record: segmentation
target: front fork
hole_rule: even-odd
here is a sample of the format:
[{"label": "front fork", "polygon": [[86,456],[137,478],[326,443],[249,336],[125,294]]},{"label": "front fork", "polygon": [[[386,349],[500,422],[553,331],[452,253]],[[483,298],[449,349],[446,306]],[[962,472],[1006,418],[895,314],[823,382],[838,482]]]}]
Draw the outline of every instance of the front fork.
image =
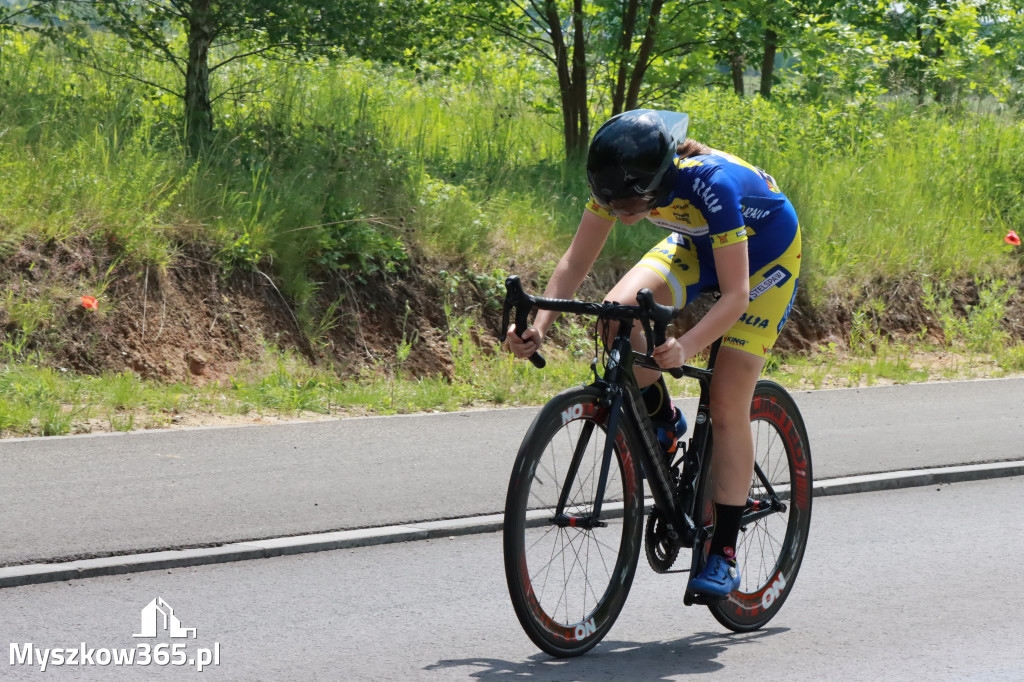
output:
[{"label": "front fork", "polygon": [[611,401],[604,448],[593,510],[589,516],[575,516],[566,514],[564,510],[581,462],[596,425],[593,421],[585,422],[576,445],[573,457],[563,483],[553,523],[560,527],[578,527],[586,529],[608,525],[600,519],[604,495],[612,461],[614,442],[622,409],[622,391],[617,391]]}]

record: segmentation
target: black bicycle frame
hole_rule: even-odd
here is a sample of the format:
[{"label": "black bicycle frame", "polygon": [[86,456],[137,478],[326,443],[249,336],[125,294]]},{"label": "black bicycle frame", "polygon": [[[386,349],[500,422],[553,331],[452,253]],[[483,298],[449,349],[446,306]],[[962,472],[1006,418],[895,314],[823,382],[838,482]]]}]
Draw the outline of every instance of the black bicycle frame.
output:
[{"label": "black bicycle frame", "polygon": [[[564,482],[553,522],[559,526],[590,528],[606,525],[600,518],[616,435],[625,409],[629,411],[642,443],[640,462],[648,476],[650,491],[656,505],[664,515],[669,536],[682,546],[692,546],[699,534],[708,530],[694,521],[698,478],[711,455],[708,445],[711,432],[710,395],[712,372],[721,343],[720,339],[712,343],[707,369],[688,365],[667,370],[656,365],[651,356],[633,350],[630,338],[635,320],[641,322],[648,340],[648,352],[664,341],[665,328],[674,310],[656,303],[647,289],[639,291],[637,297],[646,318],[616,317],[619,327],[608,354],[604,377],[597,377],[595,358],[595,386],[603,390],[608,410],[607,434],[594,509],[590,516],[580,517],[565,514],[564,509],[584,453],[595,428],[593,421],[584,425]],[[661,456],[654,429],[633,375],[633,365],[666,372],[677,378],[689,377],[699,382],[700,394],[694,429],[683,462],[681,486],[674,486],[668,463]],[[528,327],[528,316],[534,306],[555,311],[591,315],[602,319],[615,304],[601,304],[533,297],[524,292],[517,276],[506,278],[506,293],[501,337],[504,342],[510,313],[514,308],[516,329],[523,330]],[[755,462],[755,473],[768,495],[769,506],[761,509],[756,500],[741,521],[745,524],[786,509],[759,466]],[[544,367],[544,359],[536,353],[529,359],[538,367]],[[649,323],[655,319],[653,334]]]},{"label": "black bicycle frame", "polygon": [[[590,528],[606,525],[600,520],[604,495],[612,459],[614,443],[624,409],[629,409],[632,421],[638,428],[637,436],[642,440],[640,459],[644,471],[649,473],[648,479],[654,503],[668,515],[666,523],[670,538],[689,545],[695,536],[697,527],[680,491],[673,483],[668,463],[660,455],[660,448],[655,439],[654,428],[633,378],[633,364],[662,371],[648,356],[632,350],[630,338],[633,320],[622,320],[608,355],[605,374],[593,384],[604,390],[608,406],[607,434],[592,514],[583,518],[564,514],[564,508],[594,427],[593,422],[588,422],[581,433],[563,485],[553,522],[557,525]],[[709,431],[708,406],[711,371],[693,367],[683,367],[679,375],[693,377],[700,382],[702,395],[698,416],[698,424],[691,443],[705,445]],[[683,471],[692,470],[694,478],[690,490],[695,487],[700,461],[692,461]],[[694,459],[703,447],[691,448]]]}]

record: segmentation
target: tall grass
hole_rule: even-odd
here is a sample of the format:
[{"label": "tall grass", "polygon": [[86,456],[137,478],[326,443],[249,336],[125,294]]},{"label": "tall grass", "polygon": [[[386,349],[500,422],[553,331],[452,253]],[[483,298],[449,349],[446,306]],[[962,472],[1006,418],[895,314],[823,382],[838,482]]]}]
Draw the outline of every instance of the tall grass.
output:
[{"label": "tall grass", "polygon": [[[466,60],[449,72],[415,72],[353,60],[299,64],[242,60],[216,73],[218,93],[254,80],[260,89],[217,101],[217,137],[201,160],[190,159],[179,139],[180,101],[146,85],[95,72],[24,36],[4,35],[0,54],[0,262],[16,251],[23,239],[104,243],[125,266],[166,268],[197,243],[226,269],[259,270],[277,282],[312,340],[338,322],[338,301],[319,300],[318,288],[332,278],[354,283],[374,272],[400,272],[415,258],[426,257],[445,271],[453,290],[468,281],[489,290],[508,271],[548,274],[576,228],[587,194],[582,167],[563,161],[560,117],[551,104],[555,88],[545,68],[520,55],[494,53]],[[995,349],[991,346],[1011,292],[1002,283],[1019,274],[1024,258],[1007,253],[1002,238],[1010,228],[1024,235],[1024,123],[1002,114],[915,108],[897,100],[876,106],[762,100],[703,90],[652,105],[689,112],[691,136],[763,167],[775,177],[797,206],[804,232],[806,288],[813,293],[912,272],[934,284],[926,302],[947,329],[946,350],[992,353],[1006,372],[1024,370],[1022,347]],[[592,339],[568,323],[555,335],[566,342],[544,374],[506,356],[478,352],[476,320],[448,313],[453,377],[405,377],[401,360],[414,339],[404,338],[394,364],[368,368],[363,381],[345,381],[277,350],[239,372],[228,387],[202,387],[143,383],[131,374],[84,377],[45,367],[31,340],[48,331],[56,301],[103,290],[111,270],[83,273],[82,291],[37,290],[16,280],[0,296],[0,433],[54,434],[93,428],[126,429],[171,424],[184,412],[317,414],[459,408],[474,404],[534,404],[564,386],[586,379]],[[827,385],[838,370],[850,385],[885,371],[905,381],[927,372],[910,364],[908,348],[890,343],[882,330],[860,324],[852,332],[875,356],[853,355],[867,365],[818,364],[793,381]],[[599,267],[627,268],[664,234],[647,224],[614,229]],[[120,69],[179,90],[178,75],[163,65],[140,60],[99,34],[93,47]],[[951,302],[939,295],[947,281],[960,275],[990,282],[982,302],[965,320],[955,319]]]},{"label": "tall grass", "polygon": [[1024,223],[1024,124],[1006,115],[966,113],[954,117],[940,109],[916,108],[898,101],[873,107],[771,103],[758,99],[730,102],[725,97],[704,92],[691,97],[691,134],[742,156],[771,172],[796,206],[802,224],[807,265],[819,281],[853,282],[912,273],[949,277],[1009,273],[1020,266],[1003,252],[1003,236]]},{"label": "tall grass", "polygon": [[[523,67],[523,58],[467,60],[455,73],[428,76],[358,61],[298,65],[250,62],[217,73],[222,88],[258,73],[265,91],[218,103],[219,138],[202,162],[189,162],[177,139],[178,102],[142,86],[89,71],[24,37],[7,37],[0,60],[0,77],[9,84],[2,103],[0,221],[4,229],[62,240],[78,235],[105,235],[135,262],[167,266],[181,244],[194,240],[211,244],[227,266],[271,269],[292,297],[311,294],[314,269],[352,275],[401,265],[411,249],[467,266],[550,261],[566,243],[575,228],[586,192],[582,169],[562,162],[558,117],[545,112],[546,72]],[[692,136],[767,168],[796,203],[804,229],[807,259],[812,271],[831,281],[908,272],[967,274],[1001,272],[1011,265],[998,248],[1006,231],[1024,226],[1024,124],[995,114],[962,113],[959,117],[894,102],[876,107],[768,102],[704,90],[659,105],[690,112]],[[629,263],[661,235],[655,228],[616,229],[606,251],[613,262]],[[120,55],[122,69],[140,68],[147,79],[177,87],[172,71]],[[95,48],[116,55],[120,47],[98,36]]]},{"label": "tall grass", "polygon": [[[521,55],[493,54],[465,60],[449,73],[420,73],[354,60],[292,64],[242,60],[217,73],[214,85],[220,92],[255,78],[261,89],[217,101],[217,137],[201,160],[191,160],[179,140],[180,102],[148,86],[89,70],[26,36],[6,35],[0,48],[0,174],[0,257],[22,240],[103,240],[125,264],[166,268],[192,243],[200,243],[227,269],[260,270],[275,280],[311,334],[332,324],[330,303],[316,297],[322,282],[335,278],[356,282],[374,271],[400,272],[416,257],[425,256],[453,271],[531,271],[546,276],[574,233],[587,193],[582,167],[563,161],[559,116],[549,107],[553,87],[546,70]],[[912,272],[939,283],[956,276],[1003,278],[1019,272],[1022,260],[1005,254],[1002,238],[1010,228],[1024,234],[1024,123],[999,114],[911,107],[897,100],[876,106],[746,98],[700,89],[655,105],[689,112],[691,136],[737,154],[771,172],[798,208],[805,235],[805,279],[811,292]],[[5,321],[18,329],[2,341],[11,358],[26,349],[25,339],[46,324],[45,304],[20,289],[4,294]],[[626,268],[664,234],[651,225],[614,229],[600,267]],[[94,47],[121,69],[177,89],[179,76],[164,65],[139,60],[110,39],[97,34]]]}]

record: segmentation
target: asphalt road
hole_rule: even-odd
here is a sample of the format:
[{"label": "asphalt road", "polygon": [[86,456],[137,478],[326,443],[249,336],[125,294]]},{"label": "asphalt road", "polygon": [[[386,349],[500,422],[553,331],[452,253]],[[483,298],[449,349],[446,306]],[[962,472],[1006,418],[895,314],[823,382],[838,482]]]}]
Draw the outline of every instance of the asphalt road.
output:
[{"label": "asphalt road", "polygon": [[[792,682],[900,680],[1018,682],[1024,678],[1024,622],[1016,616],[1011,597],[1024,591],[1024,543],[1019,501],[1023,478],[993,480],[816,499],[807,556],[784,609],[763,631],[740,635],[727,633],[704,608],[681,606],[685,574],[656,575],[642,561],[625,609],[605,641],[581,658],[559,662],[539,652],[522,632],[506,597],[499,533],[60,583],[0,590],[0,643],[6,655],[0,664],[1,679],[129,680],[195,677],[194,666],[52,666],[42,674],[38,664],[10,663],[9,647],[110,649],[184,642],[182,660],[219,647],[219,665],[206,667],[204,680],[330,680],[629,680],[778,679]],[[172,606],[183,627],[196,627],[196,639],[140,638],[140,610],[158,596]]]},{"label": "asphalt road", "polygon": [[[494,513],[502,509],[508,474],[519,443],[537,410],[526,408],[236,428],[201,429],[0,441],[0,566],[41,561],[205,545],[289,535]],[[1021,458],[1024,453],[1024,419],[1019,418],[1024,378],[800,393],[796,395],[810,434],[816,479],[875,472]],[[695,400],[681,402],[691,414]]]}]

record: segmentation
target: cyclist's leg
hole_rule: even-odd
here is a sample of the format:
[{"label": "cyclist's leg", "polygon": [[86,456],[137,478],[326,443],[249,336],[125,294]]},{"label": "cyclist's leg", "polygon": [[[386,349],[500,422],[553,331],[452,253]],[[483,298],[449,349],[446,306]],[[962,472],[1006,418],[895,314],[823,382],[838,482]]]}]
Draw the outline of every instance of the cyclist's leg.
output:
[{"label": "cyclist's leg", "polygon": [[728,505],[745,505],[753,464],[753,443],[749,426],[751,402],[755,386],[769,354],[788,318],[795,295],[801,260],[801,243],[798,227],[793,240],[780,255],[754,272],[750,279],[751,300],[745,313],[724,336],[714,371],[711,390],[711,413],[714,432],[713,455],[714,501]]},{"label": "cyclist's leg", "polygon": [[714,502],[718,504],[743,507],[746,503],[753,467],[753,443],[750,428],[750,409],[754,388],[765,363],[764,358],[746,352],[723,346],[720,350],[715,365],[710,397],[711,414],[714,431],[712,464],[713,496]]},{"label": "cyclist's leg", "polygon": [[[733,571],[736,543],[753,472],[754,452],[750,423],[750,408],[756,384],[764,363],[785,323],[794,300],[800,265],[800,236],[798,228],[794,240],[777,258],[759,268],[750,278],[751,302],[741,319],[725,334],[715,367],[710,396],[713,431],[712,471],[715,526],[705,570],[691,582],[690,589],[723,597],[739,584],[739,576]],[[727,561],[710,560],[715,555]]]},{"label": "cyclist's leg", "polygon": [[[695,249],[688,238],[673,234],[655,245],[608,293],[606,300],[635,305],[637,292],[644,288],[650,289],[658,303],[682,308],[699,290],[700,269]],[[664,451],[670,455],[676,453],[676,441],[686,431],[686,421],[681,412],[674,408],[662,372],[636,367],[634,371],[650,416],[657,426],[659,441]],[[638,324],[633,328],[631,339],[634,349],[646,351],[646,339]],[[618,328],[611,328],[606,338],[606,344],[614,335]]]},{"label": "cyclist's leg", "polygon": [[[690,240],[685,236],[673,234],[657,244],[630,270],[625,274],[606,296],[605,300],[635,306],[637,292],[644,288],[650,288],[657,303],[683,308],[699,291],[700,269],[696,252]],[[660,372],[637,367],[635,373],[639,386],[644,387],[657,381],[661,376]],[[634,348],[641,351],[646,351],[646,340],[639,326],[634,326],[631,338]],[[611,340],[617,330],[616,326],[610,328],[606,337],[606,342]]]},{"label": "cyclist's leg", "polygon": [[[655,272],[638,264],[626,273],[605,297],[605,301],[612,301],[626,305],[637,305],[637,292],[645,288],[651,289],[656,302],[665,305],[673,305],[673,298],[666,281]],[[654,383],[661,377],[661,373],[653,370],[635,367],[635,375],[639,386],[643,388]],[[647,342],[640,325],[634,325],[631,336],[632,345],[637,351],[645,352]],[[605,343],[610,344],[618,329],[618,323],[610,323],[605,336]]]},{"label": "cyclist's leg", "polygon": [[754,390],[765,359],[746,352],[723,346],[719,351],[711,384],[710,405],[713,428],[711,469],[714,527],[706,562],[700,572],[688,582],[688,591],[715,597],[725,597],[740,586],[740,577],[736,563],[736,548],[743,513],[745,509],[754,467],[754,450],[750,424],[750,408]]}]

